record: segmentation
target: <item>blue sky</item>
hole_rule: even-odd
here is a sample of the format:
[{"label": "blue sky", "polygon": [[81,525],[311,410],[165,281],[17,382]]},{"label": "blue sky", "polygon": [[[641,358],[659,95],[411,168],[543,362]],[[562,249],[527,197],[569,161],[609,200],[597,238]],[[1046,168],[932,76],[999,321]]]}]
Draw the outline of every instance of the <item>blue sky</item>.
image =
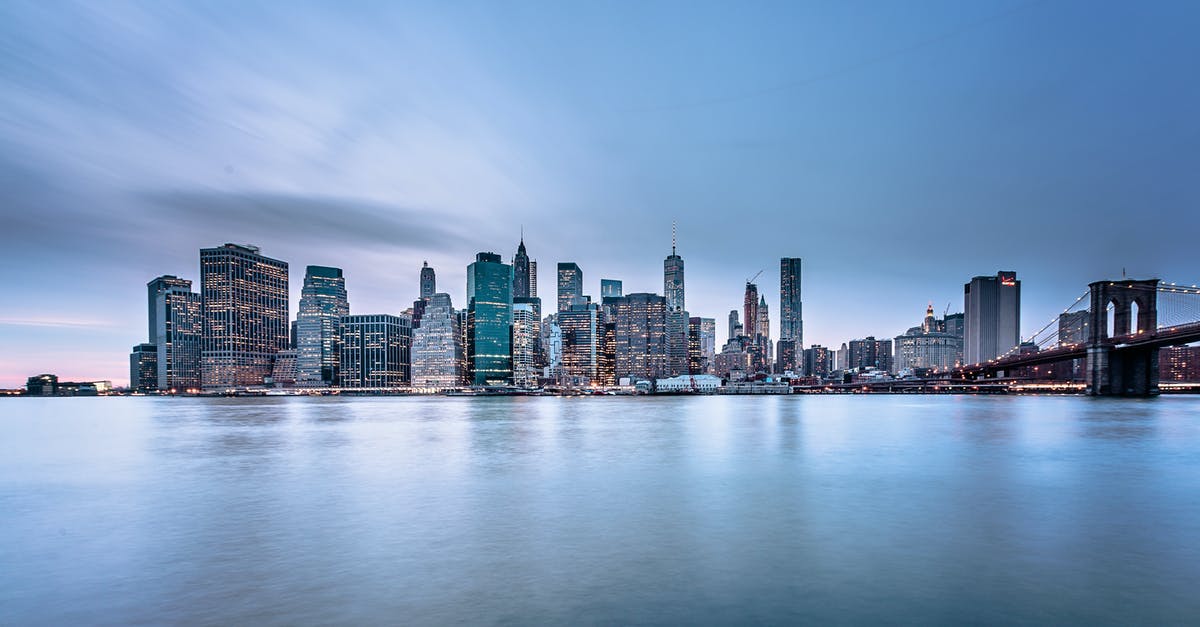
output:
[{"label": "blue sky", "polygon": [[1023,281],[1023,333],[1033,332],[1096,280],[1128,273],[1190,283],[1200,282],[1198,188],[1200,7],[1194,3],[1045,2],[615,3],[192,3],[0,3],[0,175],[3,261],[9,269],[0,301],[0,387],[14,387],[43,370],[69,378],[126,380],[128,348],[145,338],[145,281],[167,272],[198,280],[198,249],[229,241],[253,243],[291,264],[294,296],[308,263],[344,267],[354,312],[399,312],[415,298],[420,263],[427,258],[457,306],[463,304],[465,266],[480,249],[512,256],[522,224],[530,254],[540,262],[541,297],[552,300],[554,263],[578,261],[594,294],[602,277],[624,279],[627,291],[660,291],[672,220],[679,220],[679,252],[686,260],[689,311],[720,320],[740,305],[743,279],[765,268],[758,284],[778,316],[778,257],[805,258],[805,342],[837,345],[855,336],[894,336],[920,321],[927,302],[961,311],[962,284],[974,275],[1014,269]]}]

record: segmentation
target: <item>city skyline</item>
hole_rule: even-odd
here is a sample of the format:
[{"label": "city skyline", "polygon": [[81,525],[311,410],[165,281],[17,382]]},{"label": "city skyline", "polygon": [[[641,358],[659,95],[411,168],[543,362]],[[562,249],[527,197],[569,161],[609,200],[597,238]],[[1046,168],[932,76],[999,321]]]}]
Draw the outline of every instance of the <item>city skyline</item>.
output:
[{"label": "city skyline", "polygon": [[12,44],[0,68],[0,168],[6,184],[3,260],[15,269],[0,303],[0,387],[19,387],[30,374],[58,371],[64,378],[124,380],[129,350],[147,324],[143,285],[163,274],[200,282],[194,251],[226,242],[249,242],[290,265],[289,304],[294,318],[306,265],[343,268],[356,312],[399,313],[418,297],[417,269],[427,259],[455,304],[465,303],[466,262],[481,250],[510,258],[522,233],[539,268],[544,310],[549,311],[557,261],[576,261],[585,274],[584,293],[599,297],[599,278],[621,279],[626,293],[659,293],[672,220],[679,224],[679,255],[686,260],[688,314],[721,320],[740,304],[744,279],[765,268],[757,287],[772,311],[772,338],[779,338],[778,258],[804,258],[804,344],[836,348],[849,338],[894,338],[919,321],[928,301],[959,311],[963,282],[1005,268],[1023,280],[1021,331],[1039,328],[1095,279],[1131,276],[1200,281],[1190,236],[1200,225],[1189,169],[1199,137],[1191,114],[1200,103],[1200,88],[1187,78],[1197,45],[1189,30],[1199,11],[1191,5],[1093,6],[1076,2],[945,4],[876,8],[870,15],[836,5],[698,8],[687,28],[678,27],[668,6],[630,7],[624,19],[590,7],[413,7],[351,11],[257,7],[218,12],[187,6],[108,7],[4,5],[0,29]]}]

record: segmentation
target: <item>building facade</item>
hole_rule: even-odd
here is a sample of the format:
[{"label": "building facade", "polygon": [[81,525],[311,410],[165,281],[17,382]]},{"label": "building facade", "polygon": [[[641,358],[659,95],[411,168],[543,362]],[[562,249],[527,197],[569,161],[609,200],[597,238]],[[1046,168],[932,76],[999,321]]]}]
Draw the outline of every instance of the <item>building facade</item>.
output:
[{"label": "building facade", "polygon": [[780,341],[790,340],[794,342],[788,354],[793,356],[791,362],[781,364],[781,369],[799,371],[798,362],[803,346],[802,291],[802,258],[781,258],[780,271]]},{"label": "building facade", "polygon": [[347,291],[341,268],[318,266],[307,266],[296,320],[297,334],[296,346],[297,362],[297,382],[303,385],[331,385],[336,382],[340,356],[338,333],[341,318],[350,314]]},{"label": "building facade", "polygon": [[666,324],[666,302],[663,296],[646,293],[633,293],[620,298],[616,304],[616,317],[614,321],[614,375],[616,379],[629,378],[652,380],[663,377],[667,367]]},{"label": "building facade", "polygon": [[[145,393],[156,391],[158,371],[157,364],[157,347],[150,343],[143,343],[134,346],[130,355],[130,389],[136,392]],[[32,389],[29,394],[34,395]]]},{"label": "building facade", "polygon": [[557,311],[561,312],[568,308],[583,296],[583,274],[581,269],[575,262],[559,262],[557,266]]},{"label": "building facade", "polygon": [[538,371],[540,339],[540,299],[525,297],[515,297],[513,306],[512,351],[513,385],[528,388],[536,387],[539,379]]},{"label": "building facade", "polygon": [[289,348],[288,263],[261,255],[258,247],[226,244],[220,247],[200,250],[201,292],[204,312],[201,366],[201,382],[203,387],[213,389],[262,385],[271,374],[275,352]]},{"label": "building facade", "polygon": [[467,267],[467,290],[469,321],[467,349],[471,384],[481,386],[509,385],[512,379],[512,266],[501,262],[500,256],[489,252],[482,252],[476,255],[476,261]]},{"label": "building facade", "polygon": [[562,346],[561,379],[563,383],[578,386],[584,386],[599,382],[600,364],[604,325],[603,316],[598,305],[593,304],[576,304],[558,314],[558,325],[561,330]]},{"label": "building facade", "polygon": [[1014,272],[1002,271],[993,276],[977,276],[964,286],[964,361],[968,364],[984,362],[1010,352],[1020,344],[1020,283]]},{"label": "building facade", "polygon": [[421,326],[413,330],[413,337],[411,353],[411,383],[413,387],[433,391],[459,387],[464,384],[463,372],[464,350],[458,315],[452,307],[451,297],[445,293],[434,293],[428,301]]},{"label": "building facade", "polygon": [[152,342],[156,347],[156,388],[162,391],[181,392],[201,389],[201,372],[203,329],[203,311],[201,295],[191,291],[190,280],[158,291],[154,305],[156,329]]},{"label": "building facade", "polygon": [[341,349],[339,379],[342,388],[396,388],[406,386],[411,382],[411,348],[412,336],[411,321],[404,317],[387,314],[372,314],[368,315],[349,315],[341,318],[339,331]]}]

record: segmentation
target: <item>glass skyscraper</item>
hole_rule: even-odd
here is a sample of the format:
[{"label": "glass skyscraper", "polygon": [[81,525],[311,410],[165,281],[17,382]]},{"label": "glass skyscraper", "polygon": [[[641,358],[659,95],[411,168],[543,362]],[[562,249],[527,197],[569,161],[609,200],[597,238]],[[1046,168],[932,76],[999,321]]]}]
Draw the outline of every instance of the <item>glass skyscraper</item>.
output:
[{"label": "glass skyscraper", "polygon": [[258,247],[226,244],[220,247],[200,250],[201,290],[204,314],[201,373],[202,386],[206,388],[228,388],[262,385],[271,374],[275,352],[289,348],[288,263],[261,255]]},{"label": "glass skyscraper", "polygon": [[779,363],[779,369],[798,371],[803,353],[802,288],[802,258],[781,258],[780,271],[780,342],[791,341],[791,363]]},{"label": "glass skyscraper", "polygon": [[502,263],[500,256],[489,252],[477,253],[476,261],[467,267],[467,291],[469,320],[468,343],[468,358],[471,380],[474,385],[508,385],[512,378],[512,295],[513,275],[512,266]]},{"label": "glass skyscraper", "polygon": [[1002,271],[993,276],[977,276],[964,286],[964,362],[968,364],[980,363],[1004,354],[1020,344],[1020,284],[1015,272]]},{"label": "glass skyscraper", "polygon": [[191,291],[191,281],[185,281],[158,292],[153,309],[157,327],[152,341],[157,351],[157,390],[169,392],[182,392],[199,389],[201,385],[201,368],[203,316],[202,300],[200,295]]},{"label": "glass skyscraper", "polygon": [[319,266],[307,266],[296,322],[297,330],[296,348],[297,352],[297,382],[302,385],[330,385],[336,381],[339,362],[338,333],[341,317],[349,315],[349,304],[343,271],[339,268]]},{"label": "glass skyscraper", "polygon": [[583,274],[581,269],[575,262],[560,262],[557,266],[557,311],[562,312],[569,308],[579,298],[583,296]]},{"label": "glass skyscraper", "polygon": [[540,360],[540,299],[525,297],[516,297],[513,306],[512,348],[513,364],[513,384],[520,387],[536,387],[538,380],[536,365]]},{"label": "glass skyscraper", "polygon": [[666,302],[663,296],[646,293],[633,293],[618,299],[615,304],[616,314],[614,329],[614,376],[618,379],[625,377],[645,379],[661,378],[666,370]]},{"label": "glass skyscraper", "polygon": [[457,387],[463,385],[462,368],[464,348],[462,344],[458,315],[453,309],[450,296],[445,293],[435,293],[428,302],[421,326],[413,331],[412,358],[412,387],[437,390]]}]

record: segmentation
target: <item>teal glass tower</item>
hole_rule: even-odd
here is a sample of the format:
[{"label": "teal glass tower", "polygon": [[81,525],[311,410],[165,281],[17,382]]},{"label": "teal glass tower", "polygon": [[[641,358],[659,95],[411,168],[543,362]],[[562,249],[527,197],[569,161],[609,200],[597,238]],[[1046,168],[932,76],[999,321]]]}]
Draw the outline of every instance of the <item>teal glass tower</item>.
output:
[{"label": "teal glass tower", "polygon": [[486,386],[510,385],[512,377],[512,312],[513,266],[502,263],[499,255],[488,252],[481,252],[467,270],[468,326],[468,354],[467,358],[470,380],[473,385]]}]

